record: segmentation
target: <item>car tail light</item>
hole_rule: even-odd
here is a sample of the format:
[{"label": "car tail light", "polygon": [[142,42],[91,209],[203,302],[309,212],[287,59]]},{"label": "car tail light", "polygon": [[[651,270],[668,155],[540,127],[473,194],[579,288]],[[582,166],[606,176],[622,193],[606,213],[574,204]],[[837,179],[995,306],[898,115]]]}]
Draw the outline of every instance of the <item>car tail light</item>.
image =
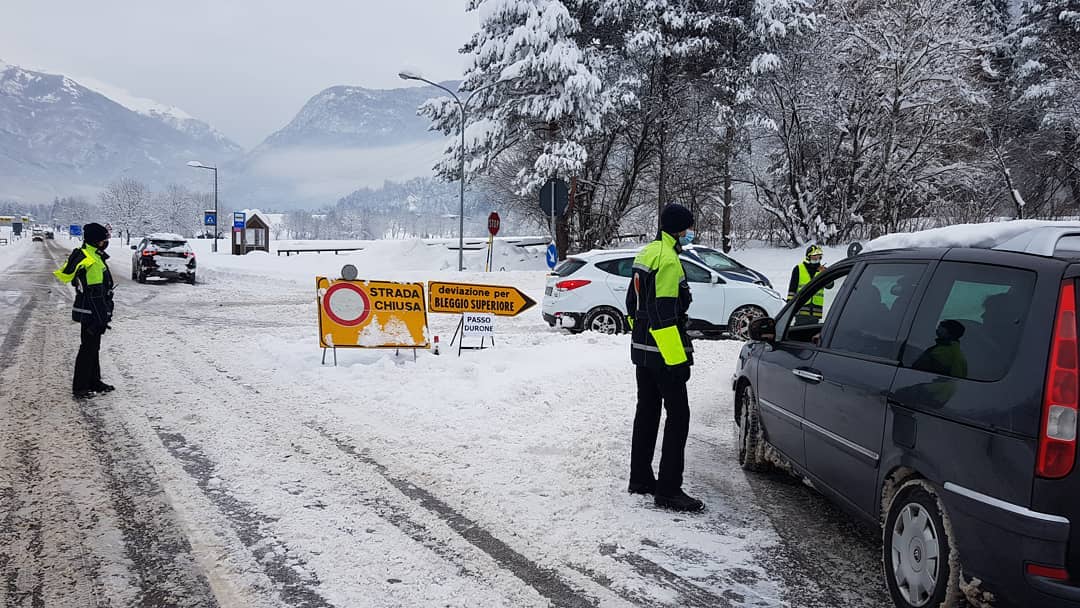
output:
[{"label": "car tail light", "polygon": [[1048,578],[1056,580],[1066,581],[1070,578],[1067,570],[1063,568],[1043,566],[1035,564],[1027,564],[1026,569],[1027,573],[1031,575]]},{"label": "car tail light", "polygon": [[157,251],[149,250],[145,250],[142,252],[142,256],[153,256],[157,254]]},{"label": "car tail light", "polygon": [[555,284],[555,288],[565,291],[570,291],[587,285],[591,283],[591,280],[577,279],[569,280],[560,281]]},{"label": "car tail light", "polygon": [[1077,416],[1080,385],[1078,378],[1078,352],[1075,286],[1073,280],[1063,282],[1060,291],[1045,387],[1036,474],[1044,478],[1061,478],[1069,474],[1074,466],[1076,454]]},{"label": "car tail light", "polygon": [[195,253],[193,252],[186,252],[185,255],[187,257],[193,258],[195,257]]}]

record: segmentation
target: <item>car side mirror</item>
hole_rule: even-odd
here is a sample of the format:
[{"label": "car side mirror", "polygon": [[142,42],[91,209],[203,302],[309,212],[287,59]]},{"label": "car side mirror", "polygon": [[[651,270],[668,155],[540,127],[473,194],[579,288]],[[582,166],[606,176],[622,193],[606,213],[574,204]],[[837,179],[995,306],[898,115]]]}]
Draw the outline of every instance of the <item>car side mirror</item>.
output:
[{"label": "car side mirror", "polygon": [[773,343],[776,339],[776,321],[768,316],[752,320],[748,330],[748,334],[751,340]]},{"label": "car side mirror", "polygon": [[132,245],[131,248],[132,250],[136,250],[137,248],[137,246],[136,245]]},{"label": "car side mirror", "polygon": [[713,274],[712,277],[712,283],[715,284],[726,284],[726,281],[721,276],[717,274]]}]

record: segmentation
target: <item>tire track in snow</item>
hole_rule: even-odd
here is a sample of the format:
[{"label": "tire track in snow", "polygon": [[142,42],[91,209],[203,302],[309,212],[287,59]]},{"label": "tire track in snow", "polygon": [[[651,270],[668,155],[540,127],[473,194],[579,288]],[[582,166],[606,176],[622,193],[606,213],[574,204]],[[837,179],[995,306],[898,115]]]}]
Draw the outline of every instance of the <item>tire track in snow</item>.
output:
[{"label": "tire track in snow", "polygon": [[213,608],[218,605],[204,576],[198,574],[190,543],[180,531],[164,498],[164,491],[154,478],[152,467],[142,462],[132,446],[134,442],[124,434],[111,430],[118,425],[110,424],[107,405],[102,401],[79,400],[79,408],[106,479],[113,508],[119,517],[117,523],[124,537],[124,550],[133,564],[138,581],[140,605]]},{"label": "tire track in snow", "polygon": [[190,444],[182,434],[156,426],[154,430],[166,449],[195,481],[200,490],[228,521],[243,545],[251,552],[269,580],[278,586],[281,599],[289,606],[300,608],[334,608],[316,589],[320,582],[315,574],[301,575],[296,568],[307,565],[303,560],[290,556],[289,548],[264,528],[278,521],[260,513],[251,505],[237,498],[214,482],[217,465],[196,446]]},{"label": "tire track in snow", "polygon": [[460,513],[428,491],[392,474],[387,467],[370,457],[367,450],[357,448],[318,425],[306,424],[336,446],[340,451],[372,468],[396,489],[442,520],[462,538],[491,557],[502,567],[512,573],[558,607],[577,608],[598,606],[597,600],[572,587],[553,569],[541,567],[494,536],[475,522]]},{"label": "tire track in snow", "polygon": [[[359,494],[349,498],[357,506],[362,506],[410,539],[456,568],[456,575],[465,578],[470,578],[495,590],[500,588],[499,577],[515,580],[515,585],[522,583],[517,571],[493,576],[488,566],[479,563],[459,547],[440,539],[440,534],[413,509],[402,505],[400,500],[392,500],[382,496],[370,496]],[[243,381],[239,375],[231,372],[218,362],[198,344],[175,332],[165,331],[170,339],[180,344],[183,348],[165,348],[164,351],[188,353],[197,359],[199,365],[211,373],[215,372],[230,383],[229,390],[254,396],[261,394],[258,388]],[[162,427],[158,416],[150,416],[151,424],[170,453],[195,480],[207,497],[213,499],[198,480],[206,475],[195,476],[188,468],[192,463],[185,464],[185,459],[190,453],[190,441]],[[572,598],[553,605],[574,608],[597,605],[595,601],[580,601],[581,591],[570,591]],[[204,453],[200,458],[205,458],[204,463],[192,467],[210,471],[218,467]],[[484,551],[485,556],[492,559],[495,565],[505,566],[497,555]],[[371,470],[361,462],[348,465],[344,468]],[[435,519],[445,524],[445,518],[426,509],[424,515],[434,515]],[[318,429],[309,424],[302,424],[304,428],[322,435]],[[275,523],[278,519],[266,517],[262,522],[268,526]],[[525,580],[531,592],[543,597],[529,581]],[[309,454],[307,450],[294,444],[294,449],[300,454]],[[331,475],[342,475],[341,467],[335,467],[334,471],[327,471]],[[325,449],[339,451],[339,447],[332,443]],[[129,369],[124,376],[134,379],[133,372]],[[220,492],[220,486],[215,485],[209,492]],[[227,509],[215,504],[220,512],[227,514]],[[170,449],[169,441],[177,443],[176,450]],[[256,555],[256,561],[263,562],[266,558]],[[460,535],[460,531],[451,528],[451,532]],[[190,370],[191,361],[187,360],[186,364]],[[214,482],[214,475],[207,477]],[[512,595],[517,601],[522,598]],[[476,547],[471,541],[469,546]]]},{"label": "tire track in snow", "polygon": [[[70,331],[57,331],[57,316],[68,315],[61,302],[71,300],[69,290],[51,282],[43,289],[28,278],[15,277],[13,288],[23,289],[39,316],[25,315],[15,329],[17,338],[5,337],[3,348],[13,344],[4,361],[10,369],[0,389],[0,478],[8,484],[0,484],[0,537],[3,605],[10,607],[65,606],[172,606],[188,608],[217,606],[215,601],[200,594],[197,574],[183,569],[185,544],[164,542],[176,538],[168,505],[156,499],[154,475],[122,428],[100,419],[94,425],[69,396],[70,358],[75,339]],[[51,245],[23,266],[39,269],[35,276],[47,275],[58,249]],[[142,539],[131,532],[144,531]]]}]

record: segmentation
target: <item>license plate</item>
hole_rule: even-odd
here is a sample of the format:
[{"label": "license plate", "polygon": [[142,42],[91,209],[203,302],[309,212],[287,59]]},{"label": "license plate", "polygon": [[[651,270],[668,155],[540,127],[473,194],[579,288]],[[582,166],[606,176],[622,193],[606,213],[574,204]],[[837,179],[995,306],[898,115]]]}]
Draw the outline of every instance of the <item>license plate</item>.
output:
[{"label": "license plate", "polygon": [[545,295],[549,296],[552,295],[553,290],[552,286],[546,286],[545,293]]}]

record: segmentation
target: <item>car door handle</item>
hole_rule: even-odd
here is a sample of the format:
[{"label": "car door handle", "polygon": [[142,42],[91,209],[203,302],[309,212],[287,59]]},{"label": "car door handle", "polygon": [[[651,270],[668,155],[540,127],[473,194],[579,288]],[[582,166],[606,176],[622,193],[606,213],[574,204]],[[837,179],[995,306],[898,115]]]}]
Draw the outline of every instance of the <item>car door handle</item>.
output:
[{"label": "car door handle", "polygon": [[819,383],[823,381],[823,375],[803,369],[793,369],[792,372],[795,376],[808,381]]},{"label": "car door handle", "polygon": [[624,286],[622,287],[614,287],[613,289],[617,291],[627,291],[628,289],[628,287]]}]

